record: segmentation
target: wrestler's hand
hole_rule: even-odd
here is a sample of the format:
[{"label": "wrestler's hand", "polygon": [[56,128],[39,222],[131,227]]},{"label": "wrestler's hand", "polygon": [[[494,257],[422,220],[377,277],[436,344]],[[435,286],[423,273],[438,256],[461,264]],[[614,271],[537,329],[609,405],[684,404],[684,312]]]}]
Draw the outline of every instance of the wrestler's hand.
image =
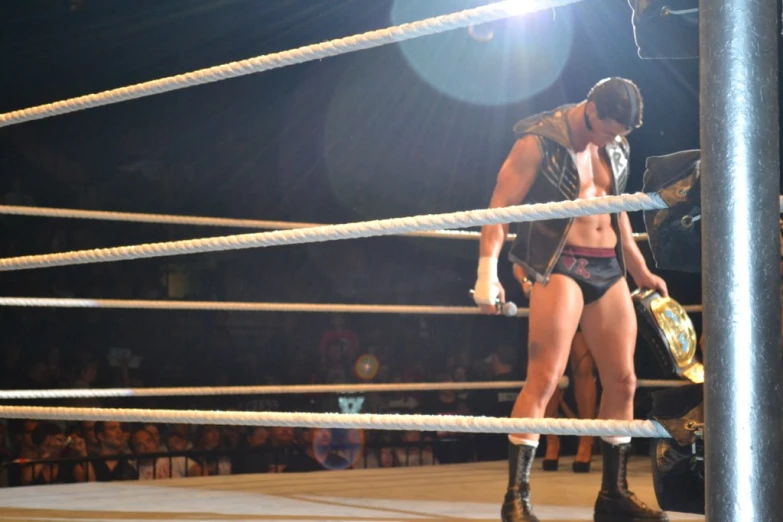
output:
[{"label": "wrestler's hand", "polygon": [[505,292],[497,277],[497,259],[492,257],[481,257],[479,261],[479,265],[477,273],[477,280],[475,285],[473,294],[474,300],[481,310],[487,314],[496,315],[500,313],[496,302],[505,303]]},{"label": "wrestler's hand", "polygon": [[665,281],[648,270],[636,277],[634,277],[634,281],[639,288],[644,288],[654,290],[660,293],[664,297],[668,297],[668,289]]}]

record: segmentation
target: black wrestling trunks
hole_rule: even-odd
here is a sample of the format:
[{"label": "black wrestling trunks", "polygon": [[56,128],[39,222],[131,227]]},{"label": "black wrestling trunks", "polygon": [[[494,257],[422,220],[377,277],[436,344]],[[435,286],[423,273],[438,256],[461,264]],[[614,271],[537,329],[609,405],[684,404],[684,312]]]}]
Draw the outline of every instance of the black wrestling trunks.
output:
[{"label": "black wrestling trunks", "polygon": [[565,275],[574,280],[582,290],[585,306],[598,300],[619,280],[623,277],[623,273],[613,248],[595,248],[564,246],[561,255],[554,267],[552,273]]}]

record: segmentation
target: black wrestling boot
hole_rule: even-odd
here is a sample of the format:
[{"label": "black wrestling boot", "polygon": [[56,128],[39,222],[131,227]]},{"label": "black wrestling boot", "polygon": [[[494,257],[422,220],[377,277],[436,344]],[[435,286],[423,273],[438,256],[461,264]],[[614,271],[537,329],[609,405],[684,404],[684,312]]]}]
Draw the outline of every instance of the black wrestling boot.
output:
[{"label": "black wrestling boot", "polygon": [[533,513],[530,497],[530,474],[536,451],[535,447],[523,445],[515,445],[509,441],[509,483],[501,511],[501,522],[541,522]]},{"label": "black wrestling boot", "polygon": [[594,522],[668,522],[668,517],[665,513],[651,509],[637,498],[635,494],[628,490],[627,475],[627,464],[631,449],[630,443],[617,445],[612,445],[602,441],[603,470],[602,487],[595,504],[594,515]]}]

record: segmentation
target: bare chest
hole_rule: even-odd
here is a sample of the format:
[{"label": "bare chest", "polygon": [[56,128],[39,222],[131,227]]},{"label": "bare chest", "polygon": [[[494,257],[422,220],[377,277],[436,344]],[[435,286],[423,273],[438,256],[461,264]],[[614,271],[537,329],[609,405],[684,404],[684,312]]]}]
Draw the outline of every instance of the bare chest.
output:
[{"label": "bare chest", "polygon": [[580,197],[600,197],[612,194],[613,176],[609,161],[602,149],[590,145],[586,150],[576,153],[576,164],[579,176],[580,186]]}]

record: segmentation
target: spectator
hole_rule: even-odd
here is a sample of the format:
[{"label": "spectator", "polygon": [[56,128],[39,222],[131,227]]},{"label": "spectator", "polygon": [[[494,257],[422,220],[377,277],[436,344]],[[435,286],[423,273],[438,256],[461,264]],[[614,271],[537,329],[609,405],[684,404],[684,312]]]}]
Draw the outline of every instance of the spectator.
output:
[{"label": "spectator", "polygon": [[160,431],[157,425],[152,423],[143,424],[142,428],[148,432],[153,438],[158,452],[167,452],[167,447],[162,443],[161,438]]},{"label": "spectator", "polygon": [[232,468],[236,474],[263,473],[268,472],[273,463],[267,445],[270,437],[269,432],[265,427],[253,427],[245,437],[243,454],[234,461]]},{"label": "spectator", "polygon": [[169,457],[171,478],[180,478],[192,476],[199,476],[203,474],[201,466],[193,460],[181,454],[191,449],[192,445],[185,435],[178,431],[172,431],[167,434],[165,443],[170,453],[175,454]]},{"label": "spectator", "polygon": [[400,437],[403,445],[395,448],[395,454],[396,462],[403,466],[420,466],[437,464],[438,463],[434,455],[432,444],[428,441],[424,442],[422,432],[418,431],[403,431]]},{"label": "spectator", "polygon": [[[222,442],[222,435],[217,426],[202,426],[199,430],[196,443],[196,450],[207,453],[220,451],[223,447]],[[218,475],[231,475],[231,459],[225,456],[216,456],[204,455],[201,463],[203,474],[211,476]]]},{"label": "spectator", "polygon": [[37,448],[32,439],[32,435],[38,424],[38,422],[33,420],[25,420],[15,425],[18,430],[16,433],[16,451],[19,457],[23,458],[32,459],[36,457],[37,453]]},{"label": "spectator", "polygon": [[79,428],[77,432],[81,438],[85,440],[86,447],[88,454],[92,455],[97,454],[100,452],[101,445],[95,433],[95,421],[83,421],[79,424]]},{"label": "spectator", "polygon": [[[61,429],[57,424],[50,422],[44,422],[37,425],[31,435],[31,440],[34,447],[34,455],[30,456],[31,460],[43,461],[59,459],[66,446],[66,442]],[[37,485],[50,484],[60,481],[61,468],[58,463],[40,463],[22,465],[21,472],[21,484],[26,485]],[[86,456],[86,450],[83,439],[75,437],[69,442],[77,455]]]},{"label": "spectator", "polygon": [[171,426],[171,432],[177,433],[181,438],[176,441],[179,446],[184,439],[184,446],[176,451],[184,451],[193,449],[193,444],[190,439],[190,426],[186,424],[175,424]]},{"label": "spectator", "polygon": [[269,468],[269,472],[281,472],[285,470],[291,457],[296,454],[295,441],[295,433],[292,427],[272,427],[269,432],[270,437],[269,444],[271,451],[270,457],[272,462]]},{"label": "spectator", "polygon": [[139,480],[167,479],[172,477],[171,463],[169,458],[161,457],[147,457],[147,455],[158,453],[159,449],[158,443],[153,435],[143,427],[134,431],[131,437],[131,448],[138,458],[134,464],[137,470]]},{"label": "spectator", "polygon": [[74,384],[74,388],[81,389],[86,389],[91,388],[96,381],[98,376],[98,363],[95,361],[88,361],[81,369],[77,379]]},{"label": "spectator", "polygon": [[115,458],[104,460],[98,460],[84,464],[77,464],[74,468],[74,475],[78,482],[104,482],[136,479],[138,474],[127,458],[127,447],[128,435],[123,431],[121,423],[116,421],[108,422],[95,422],[95,433],[100,446],[98,456]]},{"label": "spectator", "polygon": [[337,454],[331,444],[333,435],[331,429],[304,429],[301,434],[304,451],[293,455],[284,471],[287,472],[307,472],[320,471],[326,469],[335,470],[348,468],[348,462],[343,458]]},{"label": "spectator", "polygon": [[245,436],[243,430],[237,426],[225,426],[222,430],[222,445],[224,449],[232,451],[239,449]]}]

